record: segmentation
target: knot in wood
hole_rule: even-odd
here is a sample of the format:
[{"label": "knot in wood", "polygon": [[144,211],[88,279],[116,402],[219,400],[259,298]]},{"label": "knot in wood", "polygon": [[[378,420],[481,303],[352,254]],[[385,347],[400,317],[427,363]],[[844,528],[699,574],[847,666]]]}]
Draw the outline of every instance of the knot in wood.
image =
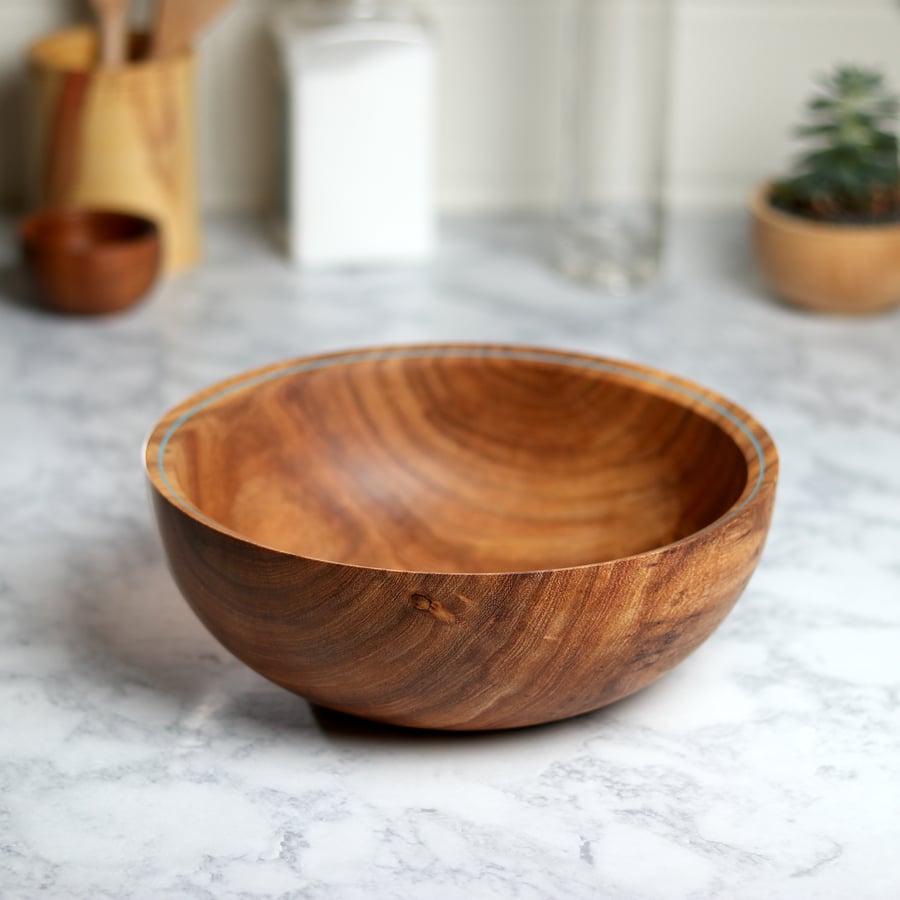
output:
[{"label": "knot in wood", "polygon": [[410,600],[411,605],[416,609],[430,614],[433,618],[442,623],[449,624],[456,622],[457,616],[439,601],[422,593],[415,592],[411,595]]}]

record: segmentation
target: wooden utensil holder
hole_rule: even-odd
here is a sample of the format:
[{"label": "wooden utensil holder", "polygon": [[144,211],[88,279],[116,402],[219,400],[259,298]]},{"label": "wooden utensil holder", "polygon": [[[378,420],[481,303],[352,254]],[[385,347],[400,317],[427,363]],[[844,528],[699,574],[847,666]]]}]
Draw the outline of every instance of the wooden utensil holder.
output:
[{"label": "wooden utensil holder", "polygon": [[160,60],[130,63],[119,68],[97,68],[97,35],[91,28],[74,28],[50,35],[33,46],[29,54],[31,118],[29,159],[32,167],[29,179],[33,206],[91,206],[133,211],[156,219],[163,237],[163,269],[169,273],[180,272],[198,261],[201,246],[196,166],[195,59],[190,51]]}]

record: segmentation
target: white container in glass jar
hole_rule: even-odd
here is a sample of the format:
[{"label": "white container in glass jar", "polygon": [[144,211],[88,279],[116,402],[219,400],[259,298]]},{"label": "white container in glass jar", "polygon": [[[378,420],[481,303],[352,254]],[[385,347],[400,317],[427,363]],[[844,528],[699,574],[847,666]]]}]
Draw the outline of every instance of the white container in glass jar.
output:
[{"label": "white container in glass jar", "polygon": [[421,260],[431,252],[434,238],[434,108],[436,53],[431,28],[415,0],[295,0],[281,7],[273,21],[283,74],[285,110],[282,133],[278,217],[289,257],[308,266],[332,266]]}]

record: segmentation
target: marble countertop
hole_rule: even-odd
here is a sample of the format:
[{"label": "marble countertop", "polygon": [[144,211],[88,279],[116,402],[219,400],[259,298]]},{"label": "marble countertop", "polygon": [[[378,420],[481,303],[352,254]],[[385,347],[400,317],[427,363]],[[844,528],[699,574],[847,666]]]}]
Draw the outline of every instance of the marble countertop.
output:
[{"label": "marble countertop", "polygon": [[[676,216],[665,278],[630,298],[604,298],[560,281],[541,261],[539,230],[526,220],[459,223],[450,227],[434,266],[301,276],[272,255],[261,229],[246,221],[211,223],[206,265],[164,286],[133,312],[108,320],[59,319],[26,305],[8,228],[0,239],[0,897],[12,898],[435,898],[724,898],[897,898],[900,889],[900,312],[861,320],[813,317],[768,300],[748,261],[743,218],[737,216]],[[174,402],[223,377],[282,358],[354,346],[436,340],[512,342],[583,351],[647,363],[706,383],[749,409],[775,437],[782,458],[779,498],[767,550],[748,589],[720,630],[679,668],[645,691],[594,714],[543,728],[483,735],[412,734],[317,711],[232,660],[193,618],[168,573],[148,509],[139,449],[151,424]]]}]

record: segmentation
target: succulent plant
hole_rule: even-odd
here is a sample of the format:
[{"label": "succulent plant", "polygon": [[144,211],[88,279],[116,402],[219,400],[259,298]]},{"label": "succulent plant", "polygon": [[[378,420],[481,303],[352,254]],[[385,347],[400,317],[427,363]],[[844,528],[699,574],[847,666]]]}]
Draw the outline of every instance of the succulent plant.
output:
[{"label": "succulent plant", "polygon": [[877,70],[845,65],[819,79],[820,91],[809,100],[806,108],[808,119],[795,133],[810,146],[798,159],[793,172],[789,177],[774,184],[770,199],[775,206],[811,218],[836,221],[876,221],[900,217],[900,170],[896,124],[900,108],[898,97],[887,89],[882,74]]}]

